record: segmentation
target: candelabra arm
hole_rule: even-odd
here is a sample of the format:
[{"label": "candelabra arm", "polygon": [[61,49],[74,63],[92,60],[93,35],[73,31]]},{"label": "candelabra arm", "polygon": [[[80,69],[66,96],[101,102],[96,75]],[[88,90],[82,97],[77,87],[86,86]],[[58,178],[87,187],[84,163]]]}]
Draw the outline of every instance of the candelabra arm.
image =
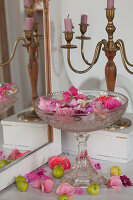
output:
[{"label": "candelabra arm", "polygon": [[[133,74],[133,72],[129,70],[126,64],[127,63],[128,65],[128,61],[126,57],[125,48],[123,45],[124,45],[124,42],[121,40],[117,40],[116,42],[117,44],[120,49],[121,56],[124,67],[128,73]],[[133,65],[131,64],[129,65],[133,67]]]},{"label": "candelabra arm", "polygon": [[133,67],[133,63],[132,65],[128,60],[126,55],[125,46],[123,40],[120,39],[116,41],[116,44],[119,43],[121,44],[123,50],[123,54],[125,61],[129,66]]},{"label": "candelabra arm", "polygon": [[[98,60],[100,53],[102,45],[103,44],[107,41],[105,40],[103,40],[99,42],[96,46],[95,52],[93,58],[92,63],[89,63],[86,59],[83,61],[87,61],[85,63],[87,64],[88,62],[89,67],[86,69],[82,71],[77,70],[74,68],[73,67],[71,63],[70,52],[70,48],[67,49],[67,59],[69,66],[71,69],[72,70],[76,73],[81,74],[88,72]],[[85,59],[82,46],[81,44],[81,46],[81,51],[83,54],[82,54]]]},{"label": "candelabra arm", "polygon": [[105,47],[105,43],[108,41],[104,40],[100,41],[97,45],[95,51],[92,63],[89,63],[85,57],[84,54],[84,40],[82,37],[81,42],[81,54],[83,59],[86,64],[92,66],[98,61],[101,49],[103,43]]},{"label": "candelabra arm", "polygon": [[0,63],[0,66],[4,66],[10,63],[12,60],[15,54],[17,46],[19,42],[19,41],[23,41],[26,45],[26,39],[22,37],[20,37],[15,41],[14,45],[13,50],[11,54],[11,56],[8,61],[4,63]]}]

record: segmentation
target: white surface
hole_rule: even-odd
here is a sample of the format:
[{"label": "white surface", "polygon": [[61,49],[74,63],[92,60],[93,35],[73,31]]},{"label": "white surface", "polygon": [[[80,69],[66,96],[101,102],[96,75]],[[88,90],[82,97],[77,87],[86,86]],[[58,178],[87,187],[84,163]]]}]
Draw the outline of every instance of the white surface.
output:
[{"label": "white surface", "polygon": [[[104,160],[116,161],[119,162],[126,163],[133,159],[133,153],[132,149],[133,145],[133,114],[129,113],[124,115],[126,116],[125,117],[130,119],[132,122],[132,126],[122,130],[109,131],[105,130],[101,130],[90,133],[90,136],[88,140],[88,148],[87,148],[89,155],[93,158]],[[70,155],[75,155],[77,152],[77,145],[76,140],[73,133],[62,133],[62,144],[63,152],[66,152],[72,154]]]},{"label": "white surface", "polygon": [[[16,147],[20,149],[22,147],[26,149],[32,149],[42,145],[48,142],[47,125],[42,121],[41,120],[36,122],[25,122],[18,119],[17,116],[19,114],[16,114],[12,116],[5,119],[1,121],[1,123],[3,127],[3,137],[5,148],[7,145],[12,146],[20,146],[20,148],[18,147]],[[23,112],[28,111],[32,108],[28,108],[28,109],[21,111]]]},{"label": "white surface", "polygon": [[[58,199],[58,195],[55,194],[56,188],[57,188],[59,184],[59,180],[55,180],[54,183],[55,183],[53,192],[49,194],[43,193],[38,190],[32,188],[31,184],[26,192],[19,192],[15,186],[13,185],[0,192],[0,200],[39,200],[56,200]],[[113,200],[111,199],[118,200],[132,200],[133,198],[133,187],[122,187],[120,191],[116,191],[112,189],[108,189],[104,186],[102,186],[99,194],[95,196],[90,196],[88,193],[86,189],[84,189],[84,194],[80,196],[76,195],[75,194],[73,200],[89,200]],[[104,161],[98,161],[101,163],[102,167],[102,174],[108,179],[110,178],[109,171],[110,173],[110,168],[115,165],[117,165],[121,168],[122,172],[122,175],[124,175],[128,176],[131,180],[133,183],[133,161],[128,163],[129,164],[123,164]],[[51,172],[47,166],[48,165],[44,165],[43,167],[44,169],[48,169],[48,174],[51,175]],[[70,159],[74,159],[76,158],[72,158]]]}]

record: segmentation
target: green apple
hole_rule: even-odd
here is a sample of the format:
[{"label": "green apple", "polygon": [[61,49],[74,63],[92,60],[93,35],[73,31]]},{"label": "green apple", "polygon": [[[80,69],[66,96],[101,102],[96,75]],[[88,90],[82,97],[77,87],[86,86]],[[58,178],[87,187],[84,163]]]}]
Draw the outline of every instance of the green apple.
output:
[{"label": "green apple", "polygon": [[59,165],[56,165],[53,169],[53,173],[52,173],[54,178],[58,178],[57,179],[62,177],[64,174],[63,168]]},{"label": "green apple", "polygon": [[115,175],[120,176],[121,175],[121,171],[120,167],[116,166],[113,166],[110,170],[110,174],[111,176]]},{"label": "green apple", "polygon": [[16,183],[21,181],[22,183],[22,181],[25,182],[26,182],[26,180],[23,176],[19,176],[17,177],[16,177],[15,181]]},{"label": "green apple", "polygon": [[26,182],[20,181],[16,183],[17,189],[22,192],[25,192],[28,188],[28,183]]},{"label": "green apple", "polygon": [[90,195],[96,195],[100,192],[100,188],[99,185],[95,184],[92,184],[88,187],[88,191]]},{"label": "green apple", "polygon": [[58,199],[59,200],[69,200],[69,197],[66,195],[60,195]]},{"label": "green apple", "polygon": [[8,164],[10,163],[6,160],[1,160],[0,163],[0,168],[2,168]]}]

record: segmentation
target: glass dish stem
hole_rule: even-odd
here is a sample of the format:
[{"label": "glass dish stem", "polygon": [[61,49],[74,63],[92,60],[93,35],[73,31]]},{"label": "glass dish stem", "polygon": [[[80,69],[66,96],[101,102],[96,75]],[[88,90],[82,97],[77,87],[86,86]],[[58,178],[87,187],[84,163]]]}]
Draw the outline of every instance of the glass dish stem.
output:
[{"label": "glass dish stem", "polygon": [[105,185],[107,184],[107,180],[102,175],[98,173],[94,167],[93,167],[88,158],[87,147],[87,142],[90,134],[88,133],[77,133],[73,134],[75,135],[78,145],[78,155],[76,159],[76,163],[74,165],[71,169],[71,170],[65,173],[61,180],[61,182],[67,182],[75,187],[87,187],[91,184]]}]

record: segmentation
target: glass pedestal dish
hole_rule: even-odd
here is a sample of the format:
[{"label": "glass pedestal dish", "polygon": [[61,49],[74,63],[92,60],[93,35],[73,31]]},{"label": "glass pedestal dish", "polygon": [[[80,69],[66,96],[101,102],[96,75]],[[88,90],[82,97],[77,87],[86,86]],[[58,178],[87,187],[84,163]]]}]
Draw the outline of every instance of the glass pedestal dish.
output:
[{"label": "glass pedestal dish", "polygon": [[[87,149],[87,142],[91,131],[92,132],[101,129],[103,129],[107,127],[115,122],[120,119],[125,112],[128,104],[128,98],[123,95],[118,93],[103,91],[94,91],[89,90],[85,91],[79,91],[80,94],[82,94],[90,99],[96,98],[100,96],[104,96],[113,97],[122,102],[121,106],[112,110],[103,110],[99,112],[88,113],[80,114],[60,114],[53,112],[47,112],[38,108],[39,99],[37,99],[34,103],[34,107],[36,112],[39,117],[47,123],[55,128],[63,130],[74,133],[75,136],[78,144],[78,154],[76,162],[73,167],[69,171],[64,174],[61,180],[61,182],[67,182],[76,187],[87,187],[91,184],[93,183],[101,185],[105,185],[107,184],[107,180],[99,173],[94,169],[90,162],[88,158]],[[58,93],[56,93],[50,94],[42,97],[45,99],[53,99],[53,100],[61,98],[62,92],[56,92]]]},{"label": "glass pedestal dish", "polygon": [[[17,101],[18,95],[18,91],[19,91],[16,85],[15,84],[1,83],[0,85],[0,114],[1,114],[6,111],[13,106],[16,101]],[[5,93],[6,93],[6,95],[2,95],[1,92],[2,94],[2,90],[1,88],[3,88],[7,86],[9,85],[10,86],[6,88],[8,88]],[[12,90],[7,90],[10,88]]]}]

